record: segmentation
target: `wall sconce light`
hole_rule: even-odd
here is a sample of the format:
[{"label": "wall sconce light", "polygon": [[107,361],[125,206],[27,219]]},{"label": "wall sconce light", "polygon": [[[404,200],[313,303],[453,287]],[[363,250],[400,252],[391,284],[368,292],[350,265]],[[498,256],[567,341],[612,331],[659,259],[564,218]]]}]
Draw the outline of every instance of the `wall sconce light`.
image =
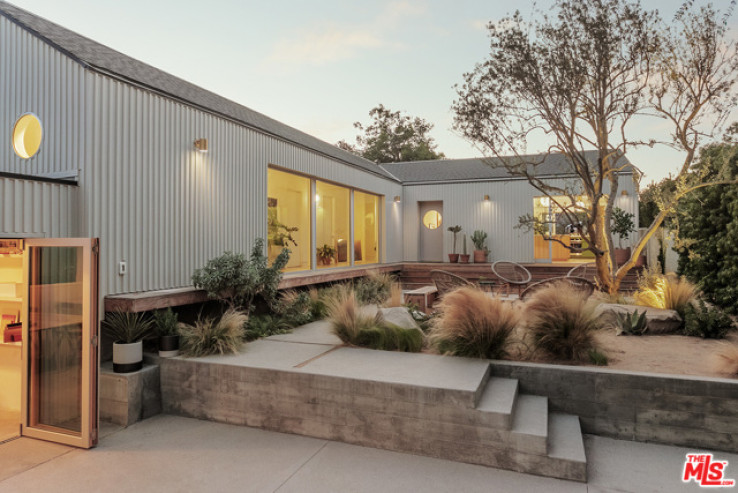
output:
[{"label": "wall sconce light", "polygon": [[397,196],[394,196],[394,201],[395,203],[399,203],[401,202],[401,198],[398,194]]},{"label": "wall sconce light", "polygon": [[195,141],[194,144],[195,149],[199,151],[204,153],[208,152],[208,140],[204,138],[202,138]]},{"label": "wall sconce light", "polygon": [[621,193],[622,196],[628,196],[629,194],[627,190],[623,190]]},{"label": "wall sconce light", "polygon": [[484,200],[485,202],[489,202],[490,200],[490,196],[487,194],[484,195]]}]

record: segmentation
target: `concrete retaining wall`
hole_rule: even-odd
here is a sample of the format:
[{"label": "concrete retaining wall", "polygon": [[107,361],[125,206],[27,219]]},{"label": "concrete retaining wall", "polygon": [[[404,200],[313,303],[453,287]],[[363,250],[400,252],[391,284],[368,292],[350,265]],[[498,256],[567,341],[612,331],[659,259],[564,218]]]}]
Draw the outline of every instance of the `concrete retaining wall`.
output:
[{"label": "concrete retaining wall", "polygon": [[519,379],[521,392],[548,396],[551,410],[579,415],[583,432],[622,439],[660,443],[680,446],[738,452],[738,381],[728,379],[652,374],[580,367],[504,362],[493,362],[492,371],[493,376]]}]

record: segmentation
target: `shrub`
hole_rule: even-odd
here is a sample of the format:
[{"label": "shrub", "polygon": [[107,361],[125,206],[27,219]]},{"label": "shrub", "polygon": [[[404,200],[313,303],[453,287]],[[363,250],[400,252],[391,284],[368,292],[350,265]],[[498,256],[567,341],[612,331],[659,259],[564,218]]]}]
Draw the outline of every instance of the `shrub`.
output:
[{"label": "shrub", "polygon": [[368,276],[360,278],[354,282],[354,288],[358,302],[363,305],[373,304],[380,305],[384,303],[390,296],[392,286],[394,283],[394,278],[390,275],[381,273],[371,272]]},{"label": "shrub", "polygon": [[217,321],[213,318],[199,318],[193,325],[185,324],[180,325],[180,352],[186,356],[196,357],[214,354],[232,354],[237,352],[242,345],[245,331],[245,325],[249,316],[244,312],[230,308]]},{"label": "shrub", "polygon": [[271,307],[276,301],[278,286],[282,276],[282,270],[289,260],[290,251],[285,248],[276,258],[271,266],[268,265],[268,259],[264,254],[264,240],[257,237],[248,260],[243,254],[227,252],[220,256],[210,260],[204,267],[196,270],[191,278],[195,287],[206,290],[208,298],[221,300],[231,308],[244,311],[248,314],[253,310],[253,302],[256,297],[261,296]]},{"label": "shrub", "polygon": [[501,359],[507,356],[512,332],[521,320],[520,312],[513,304],[504,302],[497,298],[492,298],[476,288],[464,287],[446,294],[438,306],[439,314],[434,320],[430,331],[429,340],[443,354],[492,359]]},{"label": "shrub", "polygon": [[118,311],[108,312],[101,324],[104,331],[117,343],[132,343],[140,341],[146,337],[150,332],[154,321],[144,313],[135,313]]},{"label": "shrub", "polygon": [[634,294],[634,298],[637,305],[646,306],[655,308],[675,310],[683,316],[685,308],[696,298],[696,286],[683,277],[679,277],[672,273],[665,275],[653,275],[650,270],[645,277],[639,278],[639,290]]},{"label": "shrub", "polygon": [[312,309],[312,301],[310,293],[305,291],[287,290],[280,294],[278,301],[274,304],[273,309],[282,321],[290,327],[294,327],[306,324],[314,320]]},{"label": "shrub", "polygon": [[606,366],[608,363],[608,359],[606,355],[597,349],[590,349],[588,353],[589,359],[591,364],[598,366]]},{"label": "shrub", "polygon": [[730,376],[738,376],[738,345],[730,343],[721,343],[721,347],[716,353],[713,358],[713,368],[718,373]]},{"label": "shrub", "polygon": [[373,349],[413,352],[421,351],[423,344],[423,333],[417,329],[407,329],[385,322],[379,312],[373,317],[363,311],[352,288],[345,285],[334,287],[332,295],[326,299],[327,312],[333,331],[343,342]]},{"label": "shrub", "polygon": [[173,336],[179,334],[179,327],[178,316],[170,307],[165,310],[159,310],[153,313],[153,324],[158,335],[163,336]]},{"label": "shrub", "polygon": [[244,340],[249,341],[274,335],[290,333],[293,327],[290,323],[280,316],[264,315],[250,317],[244,332]]},{"label": "shrub", "polygon": [[698,304],[690,304],[686,306],[683,313],[684,323],[683,335],[715,339],[723,339],[733,327],[732,320],[721,309],[708,307],[703,300],[699,300]]},{"label": "shrub", "polygon": [[527,327],[536,351],[542,356],[559,360],[584,362],[590,359],[590,354],[594,349],[594,331],[599,328],[594,311],[594,304],[588,303],[583,294],[566,283],[557,283],[538,290],[525,302]]}]

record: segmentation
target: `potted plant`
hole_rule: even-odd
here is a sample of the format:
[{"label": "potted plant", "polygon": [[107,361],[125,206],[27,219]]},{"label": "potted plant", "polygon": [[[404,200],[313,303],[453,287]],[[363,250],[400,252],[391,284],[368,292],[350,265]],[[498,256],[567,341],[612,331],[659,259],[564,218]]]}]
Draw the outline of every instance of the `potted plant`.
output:
[{"label": "potted plant", "polygon": [[460,258],[459,262],[465,264],[469,263],[469,260],[470,256],[467,251],[467,239],[465,234],[464,233],[462,242],[463,246],[463,252],[460,256]]},{"label": "potted plant", "polygon": [[269,207],[268,212],[268,242],[269,246],[281,247],[298,246],[296,241],[291,234],[299,231],[299,227],[290,227],[280,222],[277,218],[277,209]]},{"label": "potted plant", "polygon": [[327,244],[325,244],[317,249],[317,257],[319,261],[323,265],[330,265],[332,262],[337,252],[335,248]]},{"label": "potted plant", "polygon": [[471,237],[471,239],[475,247],[474,254],[474,263],[482,263],[486,262],[489,251],[485,245],[488,234],[481,230],[475,230]]},{"label": "potted plant", "polygon": [[446,229],[453,234],[453,253],[448,254],[450,263],[454,263],[458,262],[459,255],[456,252],[456,243],[457,235],[462,229],[460,225],[454,225],[456,226],[451,226]]},{"label": "potted plant", "polygon": [[102,323],[103,330],[113,339],[113,367],[115,373],[126,373],[140,370],[143,365],[143,358],[142,341],[149,333],[152,327],[152,320],[143,313],[134,313],[118,311],[107,313]]},{"label": "potted plant", "polygon": [[623,240],[628,237],[631,233],[635,232],[634,214],[625,211],[617,207],[613,209],[611,228],[612,233],[618,235],[618,248],[615,248],[615,260],[618,265],[622,265],[630,258],[631,252],[630,247],[624,248],[622,245]]},{"label": "potted plant", "polygon": [[170,307],[165,310],[160,310],[154,313],[154,327],[159,337],[159,356],[165,358],[177,356],[179,353],[179,329],[178,316]]}]

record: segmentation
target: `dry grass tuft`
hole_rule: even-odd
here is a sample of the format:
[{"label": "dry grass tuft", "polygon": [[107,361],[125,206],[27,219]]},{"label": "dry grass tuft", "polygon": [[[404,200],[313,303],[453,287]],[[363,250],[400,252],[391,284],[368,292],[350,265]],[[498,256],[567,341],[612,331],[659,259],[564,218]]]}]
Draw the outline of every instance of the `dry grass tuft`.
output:
[{"label": "dry grass tuft", "polygon": [[248,317],[244,312],[233,309],[228,309],[217,322],[214,318],[198,319],[193,325],[185,324],[180,324],[180,350],[184,355],[196,357],[214,354],[232,354],[237,352],[243,343],[245,332],[245,327]]},{"label": "dry grass tuft", "polygon": [[364,313],[358,300],[355,292],[350,286],[344,285],[338,285],[334,287],[330,297],[325,298],[326,312],[331,323],[333,331],[342,341],[349,343],[356,341],[361,330],[373,328],[380,324],[380,320],[376,317],[369,316]]},{"label": "dry grass tuft", "polygon": [[650,275],[639,279],[639,289],[634,295],[635,301],[637,305],[663,309],[675,310],[680,313],[684,313],[685,308],[694,300],[697,294],[697,290],[696,286],[683,277],[680,277],[673,273],[670,273],[664,276],[654,276]]},{"label": "dry grass tuft", "polygon": [[510,354],[512,340],[511,335],[521,320],[521,312],[514,304],[504,302],[497,298],[493,298],[476,288],[464,287],[446,294],[438,306],[440,314],[434,321],[430,333],[429,340],[443,354],[492,359],[502,359]]},{"label": "dry grass tuft", "polygon": [[738,346],[737,344],[725,342],[726,343],[721,343],[720,348],[712,357],[713,368],[716,373],[734,377],[738,376]]},{"label": "dry grass tuft", "polygon": [[525,302],[527,328],[538,358],[583,362],[590,361],[591,353],[596,350],[594,342],[594,333],[599,327],[594,311],[595,303],[588,302],[581,292],[564,283],[557,283],[537,291]]},{"label": "dry grass tuft", "polygon": [[373,316],[368,315],[366,311],[361,305],[354,290],[348,285],[336,286],[331,296],[326,299],[327,313],[334,333],[345,343],[381,350],[394,350],[410,352],[417,352],[421,350],[424,342],[424,337],[422,331],[418,329],[406,329],[386,322],[379,311]]},{"label": "dry grass tuft", "polygon": [[400,284],[395,282],[391,286],[390,291],[390,295],[385,305],[387,307],[399,307],[403,306],[404,302],[404,296],[403,298],[402,288]]}]

